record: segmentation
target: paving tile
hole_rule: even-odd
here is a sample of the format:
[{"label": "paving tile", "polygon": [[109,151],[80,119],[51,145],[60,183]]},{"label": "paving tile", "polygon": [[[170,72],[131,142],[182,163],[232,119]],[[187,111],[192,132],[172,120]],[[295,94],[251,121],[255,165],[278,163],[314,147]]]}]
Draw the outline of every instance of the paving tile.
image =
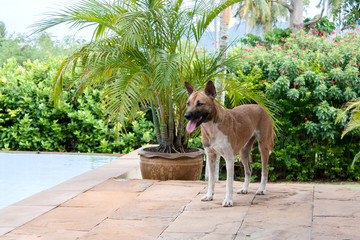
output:
[{"label": "paving tile", "polygon": [[15,228],[11,227],[0,227],[0,236],[5,234],[13,230]]},{"label": "paving tile", "polygon": [[173,219],[179,215],[179,214],[189,202],[189,200],[168,201],[162,200],[150,200],[134,199],[134,200],[125,205],[117,210],[112,214],[108,217],[112,219],[134,220],[138,220],[148,218],[154,218],[159,219],[166,218]]},{"label": "paving tile", "polygon": [[[215,191],[215,193],[212,201],[201,201],[202,196],[203,197],[204,193],[200,194],[193,199],[186,207],[185,210],[188,211],[204,211],[212,209],[216,209],[223,208],[222,203],[225,197],[225,192],[219,191]],[[254,198],[254,194],[238,194],[234,193],[233,198],[233,203],[235,207],[240,206],[250,206],[253,199]]]},{"label": "paving tile", "polygon": [[360,202],[358,201],[353,201],[351,200],[347,201],[331,200],[319,199],[315,199],[314,202],[314,216],[319,217],[359,217],[360,219]]},{"label": "paving tile", "polygon": [[123,220],[107,219],[97,226],[88,233],[78,239],[79,240],[126,240],[152,240],[157,238],[166,227],[168,225],[168,221],[166,221],[155,219],[129,220]]},{"label": "paving tile", "polygon": [[276,186],[283,186],[288,187],[292,189],[305,190],[313,190],[315,186],[313,184],[309,183],[310,184],[304,183],[294,183],[288,182],[290,183],[284,182],[286,183],[270,183],[270,185],[271,187]]},{"label": "paving tile", "polygon": [[57,190],[81,190],[85,191],[103,182],[112,177],[116,177],[130,170],[130,169],[108,168],[97,168],[95,169],[87,172],[71,179],[60,184],[56,186]]},{"label": "paving tile", "polygon": [[228,208],[220,207],[216,209],[210,209],[203,211],[185,211],[173,222],[169,226],[164,233],[213,233],[234,234],[238,231],[239,225],[243,220],[248,208],[247,206],[233,206],[235,207]]},{"label": "paving tile", "polygon": [[189,181],[187,182],[177,184],[169,182],[168,184],[160,182],[152,186],[144,191],[139,197],[139,199],[156,200],[190,200],[199,194],[199,192],[203,190],[205,186],[202,184],[193,184]]},{"label": "paving tile", "polygon": [[130,201],[140,194],[135,192],[134,193],[130,192],[114,191],[88,191],[72,199],[61,205],[64,207],[88,207],[105,208],[109,208],[116,209],[122,206]]},{"label": "paving tile", "polygon": [[274,205],[285,204],[294,204],[311,203],[313,196],[313,187],[307,188],[300,188],[294,185],[272,185],[267,187],[267,191],[265,195],[256,195],[255,200],[254,198],[253,204],[267,205],[271,205],[276,204]]},{"label": "paving tile", "polygon": [[110,162],[99,167],[98,168],[98,169],[111,168],[117,168],[118,170],[125,169],[130,169],[134,168],[139,167],[139,162],[140,162],[139,158],[136,159],[132,158],[128,158],[124,156]]},{"label": "paving tile", "polygon": [[306,226],[311,226],[312,220],[312,204],[308,203],[303,204],[299,204],[277,205],[253,205],[249,210],[246,216],[244,223],[251,223],[266,224],[270,223],[275,224],[291,225]]},{"label": "paving tile", "polygon": [[312,235],[311,239],[318,240],[331,240],[346,239],[353,240],[360,239],[360,232],[359,228],[360,218],[353,218],[331,217],[314,217],[313,224]]},{"label": "paving tile", "polygon": [[[220,194],[224,194],[226,191],[226,181],[219,181],[215,183],[215,194],[222,193]],[[238,181],[234,181],[233,184],[234,195],[243,185],[243,183]],[[260,185],[256,183],[250,183],[249,188],[249,194],[255,193],[257,188]],[[207,186],[208,188],[207,182],[206,182],[204,190],[201,193],[205,194],[207,191]]]},{"label": "paving tile", "polygon": [[93,191],[114,191],[133,192],[142,192],[153,185],[153,184],[158,182],[157,180],[153,180],[133,179],[132,179],[111,178],[97,185],[90,190]]},{"label": "paving tile", "polygon": [[10,233],[4,236],[0,236],[0,240],[74,240],[83,235],[87,233],[86,232],[80,231],[70,231],[58,229],[35,228],[24,227],[17,229]]},{"label": "paving tile", "polygon": [[27,198],[16,203],[13,205],[20,206],[57,206],[65,202],[83,192],[78,190],[73,191],[69,190],[56,190],[56,188],[53,188],[46,190]]},{"label": "paving tile", "polygon": [[182,180],[167,180],[163,181],[159,181],[158,180],[157,185],[166,185],[168,186],[173,185],[182,186],[187,185],[198,186],[196,185],[205,186],[203,187],[207,186],[207,182],[202,181],[198,181]]},{"label": "paving tile", "polygon": [[360,201],[360,188],[350,188],[342,186],[315,186],[315,191],[314,198],[317,199],[338,200],[346,201],[350,200],[355,201]]},{"label": "paving tile", "polygon": [[88,231],[101,222],[110,215],[113,210],[111,209],[83,207],[59,207],[41,216],[26,224],[27,227],[38,228],[45,228],[55,230],[67,230],[84,231]]},{"label": "paving tile", "polygon": [[255,205],[251,206],[239,231],[236,239],[246,239],[246,237],[253,239],[309,239],[311,231],[312,217],[312,204],[298,204],[278,205],[272,204],[270,205]]},{"label": "paving tile", "polygon": [[205,240],[231,240],[233,239],[235,235],[233,234],[218,233],[214,233],[210,232],[211,233],[164,233],[157,238],[157,240]]},{"label": "paving tile", "polygon": [[117,178],[134,179],[142,179],[142,176],[139,164],[138,163],[135,167],[128,171],[118,176]]},{"label": "paving tile", "polygon": [[252,239],[271,240],[306,240],[310,239],[311,233],[311,227],[291,225],[280,225],[270,223],[266,225],[246,225],[244,231],[240,232],[236,237],[235,240],[244,240]]},{"label": "paving tile", "polygon": [[24,224],[25,223],[53,209],[53,206],[17,206],[11,205],[0,210],[0,227],[17,227]]}]

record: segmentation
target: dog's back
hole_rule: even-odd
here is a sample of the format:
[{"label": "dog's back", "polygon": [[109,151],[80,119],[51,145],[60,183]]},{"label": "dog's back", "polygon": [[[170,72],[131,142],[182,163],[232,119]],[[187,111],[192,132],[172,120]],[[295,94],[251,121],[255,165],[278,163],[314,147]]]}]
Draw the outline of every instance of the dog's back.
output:
[{"label": "dog's back", "polygon": [[267,112],[262,106],[255,104],[245,104],[232,109],[226,109],[226,115],[224,115],[224,124],[219,125],[219,129],[226,135],[227,135],[232,146],[234,153],[238,153],[244,145],[251,137],[255,136],[259,142],[264,142],[268,143],[266,147],[269,151],[273,150],[274,143],[273,138],[273,127],[272,120],[270,116]]}]

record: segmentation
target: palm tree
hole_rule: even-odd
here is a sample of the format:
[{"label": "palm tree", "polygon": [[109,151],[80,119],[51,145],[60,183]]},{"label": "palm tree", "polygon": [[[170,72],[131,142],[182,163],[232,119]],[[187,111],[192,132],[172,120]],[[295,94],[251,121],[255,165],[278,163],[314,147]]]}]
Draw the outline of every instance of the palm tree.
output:
[{"label": "palm tree", "polygon": [[244,0],[246,1],[239,2],[237,8],[236,16],[238,16],[240,20],[245,20],[246,25],[245,27],[246,33],[248,25],[252,29],[259,25],[263,25],[263,30],[271,30],[274,23],[280,19],[278,18],[285,17],[288,15],[287,9],[280,4],[271,1],[265,0],[256,0],[252,1],[248,0]]},{"label": "palm tree", "polygon": [[[226,59],[227,55],[226,53],[226,49],[228,48],[229,29],[229,25],[231,14],[231,7],[227,7],[229,8],[224,9],[220,15],[220,20],[219,39],[219,43],[217,46],[217,50],[220,51],[224,51],[224,53],[222,56],[223,59]],[[217,100],[223,105],[225,101],[225,92],[219,90],[219,94],[217,96]],[[216,77],[215,81],[215,85],[217,89],[223,89],[222,79],[220,77]],[[222,72],[226,75],[226,70],[225,65]],[[227,1],[225,0],[221,0],[223,3]]]},{"label": "palm tree", "polygon": [[[70,6],[58,12],[50,13],[48,17],[35,25],[37,31],[43,31],[53,26],[64,23],[70,24],[74,28],[80,29],[90,26],[95,26],[93,40],[66,58],[62,63],[54,79],[52,99],[57,103],[65,85],[76,86],[79,95],[87,87],[103,86],[105,90],[103,100],[112,122],[118,121],[122,124],[125,117],[134,116],[141,106],[151,106],[157,138],[160,145],[158,151],[163,152],[183,152],[187,145],[188,136],[185,130],[184,112],[186,108],[187,93],[183,88],[183,82],[187,81],[199,87],[219,75],[223,66],[235,63],[232,58],[223,59],[224,50],[212,55],[198,51],[197,44],[211,22],[222,10],[233,4],[239,0],[228,0],[224,3],[213,7],[209,6],[205,1],[197,1],[191,4],[182,0],[173,1],[169,0],[116,0],[112,1],[100,0],[82,0],[76,5]],[[266,99],[257,92],[252,92],[244,86],[232,84],[232,88],[266,106]],[[75,74],[78,67],[81,71],[71,83],[64,78],[65,71],[72,70]]]},{"label": "palm tree", "polygon": [[[358,98],[353,100],[346,103],[345,108],[341,111],[336,120],[336,124],[337,123],[346,119],[346,114],[351,113],[350,121],[347,124],[341,136],[342,139],[348,132],[356,130],[360,130],[360,98]],[[352,166],[354,165],[356,161],[360,159],[360,150],[355,156],[353,161]]]},{"label": "palm tree", "polygon": [[328,10],[329,15],[333,14],[341,5],[344,0],[320,0],[319,2],[319,6],[322,5],[322,9],[319,15],[314,19],[308,22],[304,23],[303,13],[305,1],[303,0],[274,0],[273,3],[278,3],[285,7],[288,11],[290,16],[290,28],[294,28],[293,29],[294,32],[298,32],[301,28],[308,26],[317,22],[322,18],[326,7]]}]

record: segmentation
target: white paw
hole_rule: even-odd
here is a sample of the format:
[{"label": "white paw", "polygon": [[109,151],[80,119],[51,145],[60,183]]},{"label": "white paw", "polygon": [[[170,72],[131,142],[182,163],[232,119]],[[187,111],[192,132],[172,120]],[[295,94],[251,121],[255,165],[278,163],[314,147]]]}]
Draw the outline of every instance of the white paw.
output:
[{"label": "white paw", "polygon": [[233,205],[233,201],[231,200],[225,199],[222,204],[223,207],[232,207]]},{"label": "white paw", "polygon": [[259,189],[256,191],[256,195],[264,195],[266,192],[266,190],[264,189]]},{"label": "white paw", "polygon": [[239,190],[238,189],[237,194],[247,194],[248,192],[248,190],[243,188]]},{"label": "white paw", "polygon": [[205,194],[207,195],[204,195],[201,199],[201,201],[212,201],[213,200],[213,196],[211,195]]}]

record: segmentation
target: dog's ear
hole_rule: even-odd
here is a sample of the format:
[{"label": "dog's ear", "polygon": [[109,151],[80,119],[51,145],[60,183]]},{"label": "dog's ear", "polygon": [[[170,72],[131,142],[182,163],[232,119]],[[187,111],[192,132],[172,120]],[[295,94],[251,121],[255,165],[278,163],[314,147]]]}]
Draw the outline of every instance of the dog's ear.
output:
[{"label": "dog's ear", "polygon": [[216,90],[216,89],[213,82],[212,81],[208,81],[205,87],[204,91],[207,96],[213,99],[215,99],[216,95],[217,95]]},{"label": "dog's ear", "polygon": [[184,84],[187,90],[188,94],[189,97],[194,91],[196,91],[194,87],[189,83],[185,81]]}]

